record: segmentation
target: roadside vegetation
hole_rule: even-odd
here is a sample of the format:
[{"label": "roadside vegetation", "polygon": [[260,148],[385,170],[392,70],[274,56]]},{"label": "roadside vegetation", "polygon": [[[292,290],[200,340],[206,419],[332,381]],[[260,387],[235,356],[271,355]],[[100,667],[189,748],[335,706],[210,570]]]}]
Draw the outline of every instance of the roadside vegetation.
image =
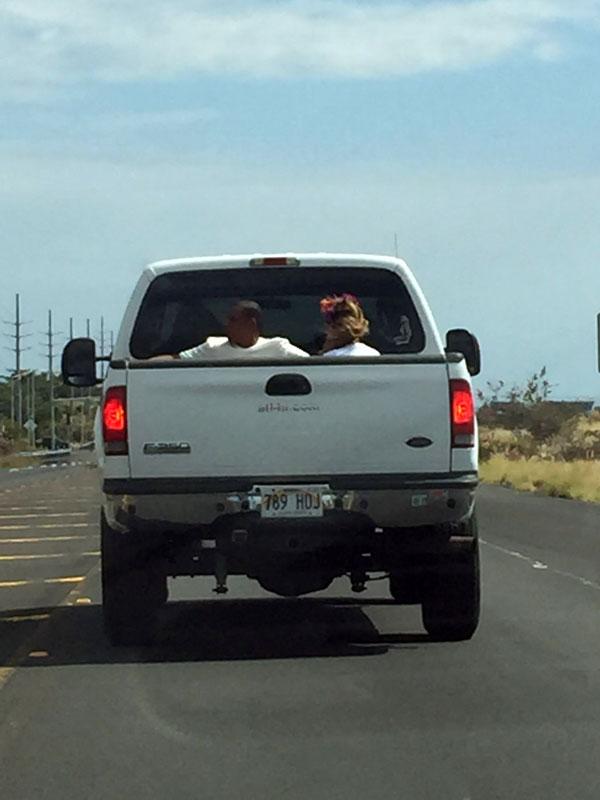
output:
[{"label": "roadside vegetation", "polygon": [[514,387],[507,390],[503,382],[488,383],[488,392],[478,392],[479,408],[481,475],[484,482],[493,483],[552,496],[600,502],[600,410],[593,410],[591,402],[559,402],[550,400],[552,387],[547,378],[546,369],[542,368],[529,379],[524,387]]},{"label": "roadside vegetation", "polygon": [[20,426],[17,421],[19,414],[19,385],[15,376],[0,377],[0,469],[26,466],[39,463],[39,459],[18,455],[23,452],[49,448],[51,441],[51,405],[54,405],[56,440],[59,448],[64,444],[89,442],[93,437],[93,421],[99,394],[99,389],[72,390],[61,384],[57,378],[55,382],[53,402],[50,393],[50,383],[46,373],[38,373],[34,376],[25,372],[21,379],[20,391],[21,403],[20,415],[24,423],[29,419],[35,422],[35,437],[28,434],[24,424]]},{"label": "roadside vegetation", "polygon": [[33,463],[34,459],[29,458],[17,455],[21,450],[25,450],[27,446],[26,440],[19,438],[16,431],[15,426],[5,421],[0,427],[0,469],[7,468],[18,468],[26,466]]},{"label": "roadside vegetation", "polygon": [[13,468],[17,469],[21,469],[28,466],[35,465],[37,459],[16,455],[9,455],[7,456],[0,456],[0,469],[9,469]]},{"label": "roadside vegetation", "polygon": [[481,477],[484,482],[508,486],[523,491],[530,491],[550,496],[581,500],[591,502],[600,502],[600,462],[591,463],[587,461],[561,462],[550,462],[533,459],[510,460],[503,456],[496,455],[481,464]]}]

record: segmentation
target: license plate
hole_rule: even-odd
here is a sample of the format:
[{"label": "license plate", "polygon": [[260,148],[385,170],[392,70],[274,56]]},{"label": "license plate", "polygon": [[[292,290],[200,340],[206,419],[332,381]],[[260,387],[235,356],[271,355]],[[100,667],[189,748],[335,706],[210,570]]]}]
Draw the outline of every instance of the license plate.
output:
[{"label": "license plate", "polygon": [[261,502],[261,518],[298,518],[323,517],[323,494],[327,487],[310,485],[308,486],[261,486],[256,488],[260,490]]}]

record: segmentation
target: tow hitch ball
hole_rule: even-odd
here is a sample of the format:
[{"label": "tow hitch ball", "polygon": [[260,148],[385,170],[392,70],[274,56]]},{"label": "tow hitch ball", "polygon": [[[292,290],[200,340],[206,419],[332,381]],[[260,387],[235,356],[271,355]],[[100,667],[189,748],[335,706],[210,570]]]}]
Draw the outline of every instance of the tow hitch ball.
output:
[{"label": "tow hitch ball", "polygon": [[227,564],[226,557],[220,553],[215,553],[215,570],[216,586],[213,591],[217,594],[225,594],[228,592],[227,581]]},{"label": "tow hitch ball", "polygon": [[351,588],[354,593],[360,593],[365,591],[366,589],[367,573],[363,570],[353,570],[350,574]]}]

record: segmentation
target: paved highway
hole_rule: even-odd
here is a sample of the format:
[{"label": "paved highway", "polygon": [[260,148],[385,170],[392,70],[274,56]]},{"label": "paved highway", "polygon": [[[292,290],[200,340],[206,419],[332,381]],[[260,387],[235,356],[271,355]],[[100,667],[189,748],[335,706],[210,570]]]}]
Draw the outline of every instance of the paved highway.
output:
[{"label": "paved highway", "polygon": [[598,799],[600,795],[600,508],[484,487],[480,495],[484,596],[482,626],[472,642],[452,644],[429,643],[416,608],[391,605],[384,583],[373,583],[365,595],[352,596],[343,582],[310,600],[271,599],[249,580],[232,580],[230,595],[215,600],[209,579],[178,579],[171,583],[171,601],[163,613],[159,641],[151,649],[109,648],[101,632],[96,479],[95,470],[81,467],[0,475],[0,796],[12,799],[189,798],[216,797],[305,800],[383,800]]}]

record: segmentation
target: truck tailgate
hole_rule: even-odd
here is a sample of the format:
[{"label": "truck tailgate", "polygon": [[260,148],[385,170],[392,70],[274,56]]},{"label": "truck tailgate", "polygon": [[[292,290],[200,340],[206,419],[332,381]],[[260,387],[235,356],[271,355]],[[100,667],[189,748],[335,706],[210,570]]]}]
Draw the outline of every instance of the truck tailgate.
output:
[{"label": "truck tailgate", "polygon": [[[127,371],[129,446],[131,476],[135,478],[220,477],[280,477],[391,473],[447,473],[450,468],[450,417],[447,367],[445,363],[349,364],[321,365],[307,363],[270,366],[210,366],[136,367]],[[310,384],[310,394],[300,395],[267,394],[266,385],[275,375],[302,375]],[[431,440],[431,445],[417,447],[406,443],[419,437]]]}]

